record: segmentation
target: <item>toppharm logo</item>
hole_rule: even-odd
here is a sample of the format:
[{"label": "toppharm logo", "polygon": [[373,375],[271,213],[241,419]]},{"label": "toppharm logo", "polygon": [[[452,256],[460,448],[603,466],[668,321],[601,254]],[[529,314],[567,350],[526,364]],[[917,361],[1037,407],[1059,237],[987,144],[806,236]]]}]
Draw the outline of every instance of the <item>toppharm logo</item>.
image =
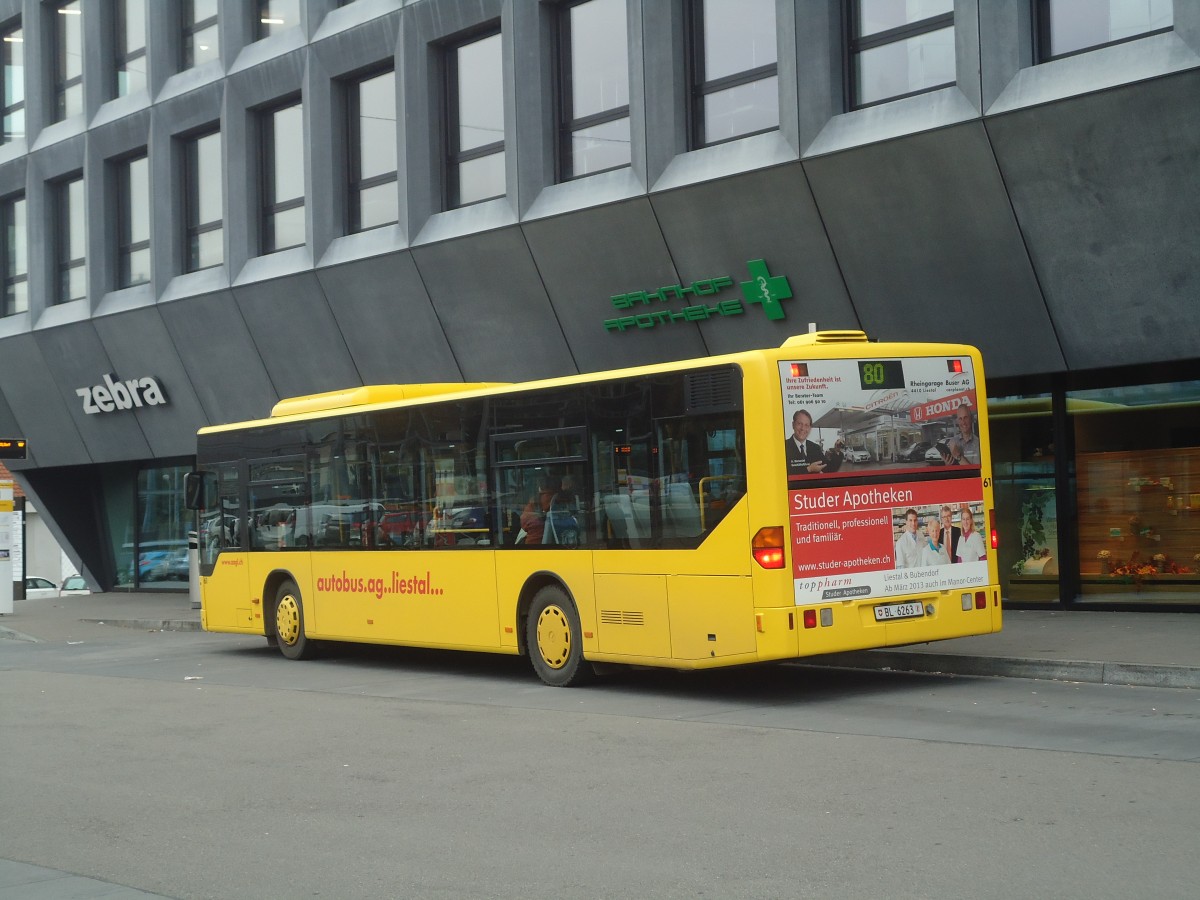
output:
[{"label": "toppharm logo", "polygon": [[83,411],[90,415],[151,406],[164,405],[168,402],[164,390],[154,377],[137,378],[123,381],[117,380],[113,374],[105,374],[103,383],[77,389],[76,393],[83,401]]},{"label": "toppharm logo", "polygon": [[[696,322],[744,314],[747,310],[742,300],[731,298],[719,300],[714,296],[723,290],[734,286],[734,279],[728,276],[720,276],[693,282],[686,286],[678,284],[661,287],[653,292],[639,291],[611,296],[612,306],[628,314],[604,321],[605,331],[623,332],[629,329],[648,329],[679,322]],[[793,297],[787,277],[771,275],[764,260],[749,260],[746,265],[752,279],[738,283],[746,303],[760,306],[769,320],[781,320],[787,317],[781,301]],[[700,300],[680,309],[654,308],[677,300]]]}]

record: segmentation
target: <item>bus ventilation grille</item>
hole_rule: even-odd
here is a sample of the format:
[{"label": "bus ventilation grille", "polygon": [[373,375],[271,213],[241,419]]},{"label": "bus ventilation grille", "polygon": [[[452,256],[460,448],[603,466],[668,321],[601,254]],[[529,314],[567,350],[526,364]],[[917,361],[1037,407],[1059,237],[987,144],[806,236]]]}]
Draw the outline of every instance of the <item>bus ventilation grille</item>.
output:
[{"label": "bus ventilation grille", "polygon": [[742,407],[740,370],[732,368],[691,373],[685,377],[685,412],[689,414],[740,410]]},{"label": "bus ventilation grille", "polygon": [[600,619],[602,624],[611,625],[622,625],[641,626],[645,624],[643,611],[600,610]]}]

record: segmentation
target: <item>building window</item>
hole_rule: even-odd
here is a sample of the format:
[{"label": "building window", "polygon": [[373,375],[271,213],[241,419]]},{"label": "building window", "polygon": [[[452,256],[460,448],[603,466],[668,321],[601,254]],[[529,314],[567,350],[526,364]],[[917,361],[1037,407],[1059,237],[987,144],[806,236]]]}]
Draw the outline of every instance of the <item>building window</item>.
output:
[{"label": "building window", "polygon": [[495,32],[448,48],[446,55],[446,143],[447,149],[446,206],[451,209],[505,195],[506,189],[505,164],[503,75],[500,32]]},{"label": "building window", "polygon": [[124,96],[147,89],[146,56],[146,19],[145,0],[118,0],[114,23],[115,31],[115,50],[116,96]]},{"label": "building window", "polygon": [[56,302],[63,303],[86,298],[86,241],[84,183],[82,175],[75,175],[53,184],[56,216],[55,227],[56,253],[58,280]]},{"label": "building window", "polygon": [[183,0],[182,14],[183,30],[182,49],[183,53],[182,68],[186,70],[217,58],[219,54],[218,0]]},{"label": "building window", "polygon": [[702,147],[778,128],[779,121],[775,0],[693,0],[690,6],[692,105],[692,145]]},{"label": "building window", "polygon": [[1169,30],[1173,27],[1173,0],[1036,0],[1038,61],[1045,61]]},{"label": "building window", "polygon": [[3,254],[2,267],[4,275],[4,289],[1,315],[8,316],[28,310],[28,290],[26,208],[24,195],[17,194],[0,201],[0,225],[4,232],[4,240],[0,250]]},{"label": "building window", "polygon": [[348,85],[347,108],[347,127],[349,155],[349,231],[353,233],[398,222],[396,106],[395,75],[392,69],[382,72],[352,82]]},{"label": "building window", "polygon": [[185,190],[186,271],[190,272],[223,264],[222,148],[220,131],[213,131],[187,140],[184,148]]},{"label": "building window", "polygon": [[287,29],[299,26],[300,22],[300,0],[257,0],[257,13],[255,23],[255,33],[257,41]]},{"label": "building window", "polygon": [[625,0],[585,0],[567,6],[561,11],[559,46],[561,122],[560,129],[560,178],[564,180],[631,165],[627,23]]},{"label": "building window", "polygon": [[853,0],[850,4],[850,28],[848,81],[850,108],[860,108],[952,85],[956,82],[953,0],[919,0],[902,4],[893,0]]},{"label": "building window", "polygon": [[149,282],[150,277],[150,193],[148,156],[142,155],[119,162],[117,172],[119,206],[118,211],[118,234],[117,257],[118,289]]},{"label": "building window", "polygon": [[23,30],[18,25],[0,33],[0,77],[3,81],[2,90],[3,99],[1,142],[5,143],[25,136],[25,107]]},{"label": "building window", "polygon": [[81,0],[70,0],[70,2],[60,3],[54,8],[54,79],[55,101],[54,120],[59,121],[83,112],[83,74]]},{"label": "building window", "polygon": [[262,208],[261,252],[265,254],[305,244],[305,185],[303,150],[303,106],[297,101],[262,112],[260,116],[262,147],[262,163],[261,186]]}]

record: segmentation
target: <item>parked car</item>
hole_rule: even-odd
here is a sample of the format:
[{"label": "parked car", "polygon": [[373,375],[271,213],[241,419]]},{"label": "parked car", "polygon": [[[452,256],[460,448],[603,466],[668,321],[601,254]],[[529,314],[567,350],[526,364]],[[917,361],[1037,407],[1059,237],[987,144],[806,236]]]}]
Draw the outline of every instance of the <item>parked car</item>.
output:
[{"label": "parked car", "polygon": [[166,576],[168,579],[186,581],[190,579],[190,566],[188,553],[187,552],[173,556],[168,563]]},{"label": "parked car", "polygon": [[914,444],[900,453],[900,457],[901,461],[910,462],[924,462],[926,453],[932,447],[931,443],[922,441]]},{"label": "parked car", "polygon": [[36,576],[26,576],[25,581],[25,599],[39,599],[59,596],[59,589],[55,582],[48,579]]},{"label": "parked car", "polygon": [[82,576],[76,574],[66,578],[63,583],[60,592],[60,596],[83,595],[87,595],[91,593],[86,581]]},{"label": "parked car", "polygon": [[855,463],[863,463],[871,461],[871,455],[865,448],[850,448],[845,451],[845,456],[848,461]]}]

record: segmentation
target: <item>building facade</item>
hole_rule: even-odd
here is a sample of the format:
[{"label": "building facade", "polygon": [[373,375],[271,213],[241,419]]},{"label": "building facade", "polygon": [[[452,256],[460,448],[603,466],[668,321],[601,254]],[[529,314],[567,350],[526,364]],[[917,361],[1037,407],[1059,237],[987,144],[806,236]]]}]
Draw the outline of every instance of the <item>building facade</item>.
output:
[{"label": "building facade", "polygon": [[[264,416],[278,399],[370,383],[521,380],[775,345],[808,327],[862,329],[874,338],[962,341],[980,346],[987,361],[1003,577],[1010,602],[1200,609],[1200,43],[1200,4],[1167,0],[436,0],[0,0],[4,101],[0,169],[4,286],[0,319],[0,435],[27,438],[29,455],[8,465],[84,574],[100,589],[186,587],[183,488],[198,426]],[[723,288],[755,276],[787,279],[781,319],[754,305],[722,304]],[[873,435],[875,453],[909,451],[917,435]]]}]

